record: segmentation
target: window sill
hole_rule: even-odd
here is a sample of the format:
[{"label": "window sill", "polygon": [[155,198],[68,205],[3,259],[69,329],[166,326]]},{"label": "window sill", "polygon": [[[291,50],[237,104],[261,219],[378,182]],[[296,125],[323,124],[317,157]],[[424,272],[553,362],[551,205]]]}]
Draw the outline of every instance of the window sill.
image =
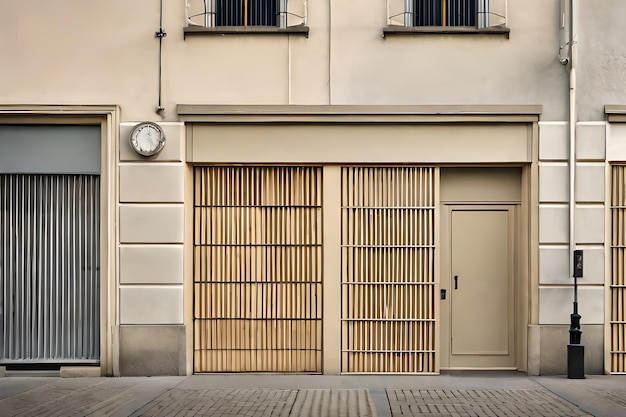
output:
[{"label": "window sill", "polygon": [[495,26],[486,28],[464,27],[450,27],[428,26],[417,26],[413,27],[399,26],[388,26],[383,29],[383,36],[385,37],[389,35],[439,35],[443,34],[448,35],[502,35],[509,39],[510,28],[503,26]]},{"label": "window sill", "polygon": [[215,27],[189,26],[184,28],[184,36],[195,35],[204,35],[208,36],[213,35],[289,35],[291,34],[309,36],[309,27],[302,25],[283,28],[268,26],[225,26]]}]

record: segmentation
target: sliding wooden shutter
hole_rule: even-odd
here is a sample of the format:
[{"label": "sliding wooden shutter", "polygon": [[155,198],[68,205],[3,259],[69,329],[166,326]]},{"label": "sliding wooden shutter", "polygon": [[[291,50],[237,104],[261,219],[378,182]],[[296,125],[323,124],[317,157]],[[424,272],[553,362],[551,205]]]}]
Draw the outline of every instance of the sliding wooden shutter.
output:
[{"label": "sliding wooden shutter", "polygon": [[312,167],[195,167],[194,294],[194,372],[321,372],[322,298],[322,214],[321,210],[322,180],[321,169]]},{"label": "sliding wooden shutter", "polygon": [[612,166],[612,199],[611,203],[612,225],[612,238],[611,243],[612,261],[611,304],[610,339],[611,373],[626,373],[626,269],[625,265],[626,247],[626,166]]},{"label": "sliding wooden shutter", "polygon": [[435,372],[435,320],[434,227],[435,221],[434,168],[407,167],[403,168],[343,168],[342,176],[342,373],[372,373],[385,372],[400,373]]}]

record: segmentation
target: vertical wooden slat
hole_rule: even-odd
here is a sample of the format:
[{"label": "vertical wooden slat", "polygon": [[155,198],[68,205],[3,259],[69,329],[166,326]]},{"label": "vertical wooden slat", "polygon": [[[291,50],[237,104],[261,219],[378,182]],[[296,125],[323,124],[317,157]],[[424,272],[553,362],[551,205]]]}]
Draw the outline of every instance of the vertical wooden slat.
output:
[{"label": "vertical wooden slat", "polygon": [[431,263],[434,246],[434,201],[433,168],[404,167],[400,168],[344,168],[342,174],[342,301],[348,305],[342,306],[342,371],[347,373],[408,372],[434,372],[434,288],[434,272]]},{"label": "vertical wooden slat", "polygon": [[626,165],[613,165],[612,170],[611,216],[612,227],[611,246],[611,291],[610,343],[610,369],[612,373],[626,373],[626,296],[626,264],[624,259],[626,248]]},{"label": "vertical wooden slat", "polygon": [[194,281],[195,372],[321,372],[321,267],[314,264],[321,262],[321,175],[320,168],[264,167],[196,167],[195,172]]}]

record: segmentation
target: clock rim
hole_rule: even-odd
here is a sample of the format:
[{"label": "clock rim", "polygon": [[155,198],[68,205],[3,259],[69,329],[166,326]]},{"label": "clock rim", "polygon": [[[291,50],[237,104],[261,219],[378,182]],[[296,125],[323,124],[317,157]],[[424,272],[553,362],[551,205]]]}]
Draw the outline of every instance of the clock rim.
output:
[{"label": "clock rim", "polygon": [[[134,126],[129,136],[129,144],[134,151],[139,155],[148,157],[153,156],[157,154],[162,150],[164,146],[166,141],[166,137],[164,132],[162,128],[157,123],[153,122],[146,121],[138,123]],[[147,152],[139,149],[134,145],[133,140],[141,129],[148,126],[153,126],[159,133],[159,143],[157,147],[152,151]]]}]

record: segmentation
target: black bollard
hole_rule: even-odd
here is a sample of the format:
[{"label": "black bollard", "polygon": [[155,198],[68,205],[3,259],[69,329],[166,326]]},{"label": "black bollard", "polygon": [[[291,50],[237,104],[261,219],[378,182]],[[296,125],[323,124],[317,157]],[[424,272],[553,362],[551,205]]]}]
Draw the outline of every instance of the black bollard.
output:
[{"label": "black bollard", "polygon": [[[576,312],[571,315],[570,338],[570,342],[567,346],[567,377],[570,379],[585,379],[584,366],[584,346],[581,342],[582,331],[580,329],[580,320],[581,316]],[[577,310],[577,305],[575,305],[575,310]]]}]

